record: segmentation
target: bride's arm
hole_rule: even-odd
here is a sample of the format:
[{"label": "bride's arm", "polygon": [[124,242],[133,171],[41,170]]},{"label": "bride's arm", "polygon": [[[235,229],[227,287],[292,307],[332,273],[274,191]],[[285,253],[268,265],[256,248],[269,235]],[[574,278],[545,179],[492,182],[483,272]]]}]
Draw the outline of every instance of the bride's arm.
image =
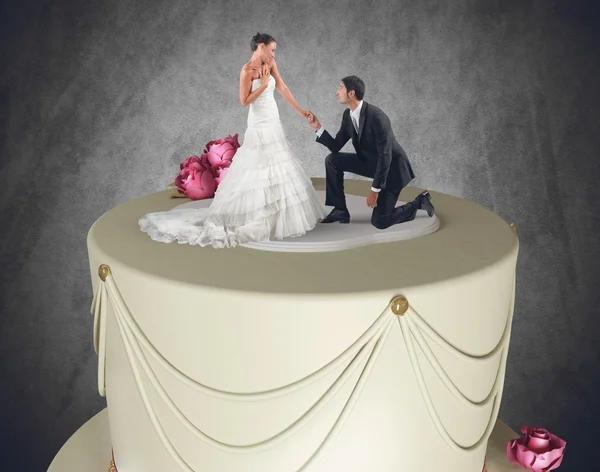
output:
[{"label": "bride's arm", "polygon": [[254,102],[262,93],[267,88],[268,84],[261,84],[261,86],[252,92],[250,92],[252,83],[252,73],[244,66],[240,73],[240,89],[239,87],[240,95],[240,102],[243,107],[245,107]]},{"label": "bride's arm", "polygon": [[287,86],[284,82],[277,68],[275,61],[273,61],[273,65],[271,71],[272,75],[276,81],[276,88],[279,92],[287,101],[294,110],[304,117],[306,116],[307,111],[303,109],[298,105],[293,96],[291,92]]}]

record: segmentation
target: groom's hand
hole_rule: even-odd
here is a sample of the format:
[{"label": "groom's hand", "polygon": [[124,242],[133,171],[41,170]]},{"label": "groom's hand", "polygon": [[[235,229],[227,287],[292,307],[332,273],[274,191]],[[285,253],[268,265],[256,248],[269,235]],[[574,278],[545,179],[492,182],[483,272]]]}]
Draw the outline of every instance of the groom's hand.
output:
[{"label": "groom's hand", "polygon": [[309,111],[307,115],[308,124],[313,128],[317,130],[321,127],[321,125],[318,119],[315,114]]},{"label": "groom's hand", "polygon": [[374,190],[370,190],[366,200],[368,207],[373,208],[377,206],[377,199],[379,194],[378,193],[373,191]]}]

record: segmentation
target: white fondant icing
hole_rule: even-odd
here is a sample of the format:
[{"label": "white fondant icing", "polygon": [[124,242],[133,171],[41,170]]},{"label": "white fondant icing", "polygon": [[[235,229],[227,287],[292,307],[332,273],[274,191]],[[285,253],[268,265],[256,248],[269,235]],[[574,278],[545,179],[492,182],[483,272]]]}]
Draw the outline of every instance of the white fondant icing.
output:
[{"label": "white fondant icing", "polygon": [[[104,325],[105,337],[94,334],[99,354],[105,343],[106,361],[99,358],[99,383],[105,383],[116,462],[129,472],[218,471],[296,472],[430,470],[479,472],[501,397],[514,300],[514,276],[518,244],[514,232],[495,215],[473,204],[434,193],[432,199],[444,225],[427,237],[367,246],[343,253],[298,254],[233,248],[225,251],[146,241],[135,226],[138,216],[164,204],[164,192],[124,204],[98,219],[87,238],[93,274],[101,263],[110,265],[111,273],[103,283],[94,277],[96,327]],[[394,296],[403,294],[411,306],[405,315],[397,319],[386,307]],[[346,185],[367,194],[368,183]]]},{"label": "white fondant icing", "polygon": [[95,352],[98,354],[98,391],[101,396],[105,397],[105,366],[106,356],[105,352],[106,344],[106,311],[107,295],[105,285],[101,284],[95,292],[92,303],[92,313],[94,316],[94,331],[93,335]]},{"label": "white fondant icing", "polygon": [[[351,217],[351,222],[347,224],[319,224],[312,230],[299,237],[243,244],[246,247],[269,251],[294,252],[322,252],[346,250],[366,245],[412,239],[430,234],[436,231],[439,226],[439,219],[435,214],[430,218],[424,210],[418,210],[417,215],[414,220],[394,225],[384,230],[376,229],[370,222],[372,209],[367,206],[364,197],[353,195],[347,195],[347,204]],[[213,200],[211,199],[182,203],[175,208],[208,208]],[[317,195],[325,202],[325,192],[318,190]],[[398,206],[406,203],[399,201]]]},{"label": "white fondant icing", "polygon": [[[248,453],[266,449],[271,447],[295,434],[298,429],[306,425],[339,389],[365,360],[369,358],[346,405],[352,405],[360,392],[360,388],[368,376],[368,370],[374,361],[395,319],[388,308],[383,312],[372,326],[351,346],[341,355],[325,366],[299,381],[270,391],[243,393],[223,392],[193,381],[172,366],[149,343],[137,326],[110,275],[105,282],[107,288],[99,288],[99,293],[108,294],[127,353],[128,362],[132,368],[139,392],[156,431],[174,460],[186,471],[191,470],[168,439],[154,410],[141,380],[141,373],[138,364],[142,364],[142,369],[153,387],[179,421],[199,439],[218,449],[234,453]],[[263,401],[288,394],[291,390],[298,390],[322,377],[333,369],[350,360],[340,376],[336,378],[330,388],[299,418],[281,432],[266,440],[251,444],[237,445],[227,444],[209,436],[189,421],[169,396],[150,366],[141,349],[142,342],[146,349],[175,375],[183,379],[197,389],[205,393],[232,401]],[[341,415],[325,440],[335,433],[337,427],[342,421]],[[302,468],[316,458],[316,451]],[[346,412],[345,406],[341,414]]]},{"label": "white fondant icing", "polygon": [[[46,472],[106,472],[111,455],[111,440],[108,419],[108,409],[103,409],[77,430],[67,441],[56,455]],[[494,428],[488,444],[488,448],[486,456],[487,472],[523,472],[522,468],[518,465],[510,463],[506,457],[506,443],[510,440],[520,436],[500,420],[498,420]]]},{"label": "white fondant icing", "polygon": [[[412,316],[402,317],[399,321],[405,343],[407,347],[414,373],[417,378],[420,391],[427,406],[428,412],[439,433],[448,445],[457,452],[474,450],[487,441],[495,424],[500,406],[501,393],[504,383],[504,368],[506,363],[512,319],[514,300],[510,305],[510,312],[506,319],[506,325],[500,340],[493,350],[482,356],[471,356],[448,342],[431,328],[415,311],[411,310]],[[441,421],[431,397],[422,373],[421,366],[415,354],[415,340],[427,359],[444,385],[462,405],[478,410],[486,408],[492,403],[492,410],[484,432],[475,443],[467,445],[462,445],[452,437]],[[493,385],[488,394],[482,401],[476,402],[464,395],[448,375],[423,337],[421,330],[426,330],[429,337],[453,356],[473,362],[485,360],[500,353],[501,357]]]}]

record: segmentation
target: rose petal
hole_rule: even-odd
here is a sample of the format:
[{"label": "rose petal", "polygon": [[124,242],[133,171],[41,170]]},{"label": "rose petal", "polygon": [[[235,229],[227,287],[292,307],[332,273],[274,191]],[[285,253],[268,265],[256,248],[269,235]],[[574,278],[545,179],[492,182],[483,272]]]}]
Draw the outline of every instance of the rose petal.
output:
[{"label": "rose petal", "polygon": [[550,451],[544,454],[537,454],[532,451],[527,450],[523,445],[523,449],[517,449],[517,460],[525,467],[536,472],[545,472],[559,466],[561,461],[564,454],[564,450],[562,448]]},{"label": "rose petal", "polygon": [[210,198],[214,195],[216,185],[214,181],[214,173],[209,167],[199,171],[190,167],[189,171],[190,173],[190,177],[184,184],[184,194],[189,198],[195,200]]},{"label": "rose petal", "polygon": [[212,168],[216,170],[224,168],[228,168],[231,166],[232,162],[233,161],[225,160]]},{"label": "rose petal", "polygon": [[566,445],[566,441],[551,433],[549,433],[550,439],[551,444],[553,449],[560,448],[564,448]]},{"label": "rose petal", "polygon": [[214,140],[216,141],[211,141],[206,144],[205,148],[204,153],[208,152],[213,145],[218,144],[220,144],[225,141],[223,140]]},{"label": "rose petal", "polygon": [[226,151],[222,154],[222,160],[225,161],[231,161],[237,150],[233,148]]},{"label": "rose petal", "polygon": [[208,192],[214,194],[215,188],[216,186],[214,182],[215,175],[213,171],[211,169],[207,169],[206,171],[202,173],[201,178],[202,187]]},{"label": "rose petal", "polygon": [[[564,447],[559,447],[561,448],[554,449],[544,454],[544,467],[549,469],[546,470],[551,470],[558,467],[562,461],[564,454]],[[549,468],[548,467],[552,466],[552,468]]]},{"label": "rose petal", "polygon": [[536,437],[529,437],[529,439],[526,446],[535,453],[539,454],[543,454],[551,449],[550,440]]},{"label": "rose petal", "polygon": [[202,170],[206,167],[201,161],[193,161],[188,164],[187,169],[191,169]]},{"label": "rose petal", "polygon": [[214,152],[220,155],[223,151],[233,147],[232,145],[224,140],[220,140],[220,142],[216,142],[209,146],[207,146],[207,151],[210,152]]},{"label": "rose petal", "polygon": [[189,174],[190,172],[188,168],[185,168],[181,170],[181,171],[175,179],[175,184],[178,189],[183,193],[184,193],[185,189],[185,183],[188,178],[189,178]]},{"label": "rose petal", "polygon": [[218,166],[222,161],[222,159],[221,154],[211,151],[207,152],[206,155],[207,159],[211,166]]},{"label": "rose petal", "polygon": [[518,463],[527,468],[531,468],[535,465],[537,466],[536,462],[537,460],[537,456],[534,452],[530,451],[527,447],[521,444],[517,444],[516,451],[516,456]]},{"label": "rose petal", "polygon": [[545,439],[549,439],[550,435],[548,431],[542,428],[534,428],[530,433],[532,437],[535,437]]},{"label": "rose petal", "polygon": [[234,147],[231,143],[227,142],[226,142],[221,145],[219,145],[217,149],[214,149],[214,146],[212,150],[222,156],[228,151],[232,150],[235,151]]},{"label": "rose petal", "polygon": [[522,434],[527,436],[531,434],[531,432],[532,428],[528,426],[525,425],[520,428],[520,431]]},{"label": "rose petal", "polygon": [[547,468],[542,471],[544,472],[556,469],[561,465],[564,455],[562,455],[553,461],[552,461],[549,466],[545,467]]},{"label": "rose petal", "polygon": [[191,165],[192,163],[201,161],[201,159],[199,156],[193,155],[195,156],[191,156],[183,161],[180,165],[180,169],[182,170],[187,167]]},{"label": "rose petal", "polygon": [[221,168],[217,169],[217,176],[215,179],[217,186],[220,185],[220,184],[225,177],[227,173],[228,169],[228,167],[223,167],[225,168]]},{"label": "rose petal", "polygon": [[518,465],[518,461],[516,455],[516,440],[512,440],[507,443],[506,453],[508,458],[510,462],[517,463]]}]

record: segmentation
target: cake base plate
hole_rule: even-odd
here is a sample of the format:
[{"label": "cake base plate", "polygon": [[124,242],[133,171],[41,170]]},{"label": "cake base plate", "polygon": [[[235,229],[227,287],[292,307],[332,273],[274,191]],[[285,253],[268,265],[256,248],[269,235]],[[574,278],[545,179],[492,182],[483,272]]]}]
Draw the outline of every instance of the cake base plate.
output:
[{"label": "cake base plate", "polygon": [[[348,194],[345,199],[351,216],[350,224],[318,224],[314,229],[299,237],[243,244],[244,247],[268,251],[291,252],[324,252],[345,250],[373,244],[405,240],[425,236],[434,232],[439,228],[440,222],[436,214],[430,218],[424,210],[418,210],[414,220],[394,225],[383,230],[378,229],[371,225],[371,219],[372,209],[367,206],[365,197]],[[207,199],[187,202],[177,206],[176,209],[191,208],[208,208],[213,199]],[[321,200],[325,202],[325,191],[316,191]],[[406,202],[399,201],[398,206]],[[431,201],[435,206],[435,200]]]},{"label": "cake base plate", "polygon": [[[111,459],[111,443],[107,410],[104,409],[93,417],[71,436],[59,451],[50,465],[47,472],[108,472]],[[520,436],[498,419],[488,443],[487,458],[487,472],[523,472],[523,468],[509,462],[506,457],[506,444],[510,440]]]}]

